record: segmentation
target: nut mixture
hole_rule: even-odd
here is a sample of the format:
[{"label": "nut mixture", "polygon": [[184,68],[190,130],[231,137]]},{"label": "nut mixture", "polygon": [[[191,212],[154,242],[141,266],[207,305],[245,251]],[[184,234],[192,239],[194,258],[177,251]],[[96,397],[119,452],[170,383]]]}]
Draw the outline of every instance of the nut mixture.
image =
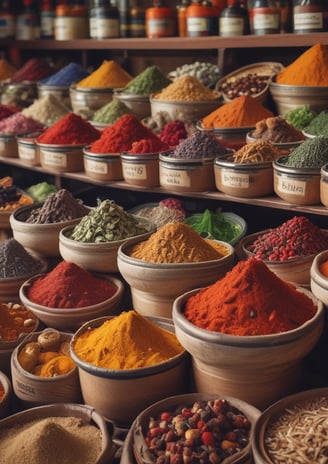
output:
[{"label": "nut mixture", "polygon": [[266,87],[270,78],[270,75],[260,75],[256,73],[252,73],[245,76],[236,77],[232,77],[226,81],[222,83],[219,89],[222,92],[230,99],[234,99],[240,96],[245,95],[249,95],[251,96],[256,95],[263,91]]},{"label": "nut mixture", "polygon": [[187,464],[218,464],[228,457],[243,450],[249,443],[251,424],[248,418],[240,411],[225,399],[218,399],[209,401],[196,401],[190,406],[181,406],[172,411],[163,411],[156,417],[150,417],[147,429],[144,433],[145,440],[156,464],[182,463]]}]

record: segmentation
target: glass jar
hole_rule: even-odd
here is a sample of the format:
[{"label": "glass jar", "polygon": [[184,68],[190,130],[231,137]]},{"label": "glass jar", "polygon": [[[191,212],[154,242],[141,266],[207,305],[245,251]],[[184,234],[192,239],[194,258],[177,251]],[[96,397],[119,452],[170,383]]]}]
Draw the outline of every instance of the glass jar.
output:
[{"label": "glass jar", "polygon": [[177,19],[178,35],[181,37],[186,37],[187,35],[187,23],[186,12],[187,8],[190,4],[190,0],[180,0],[178,4],[177,5]]},{"label": "glass jar", "polygon": [[221,13],[219,19],[219,36],[231,36],[244,35],[249,33],[248,20],[248,10],[242,6],[240,0],[227,0],[227,6]]},{"label": "glass jar", "polygon": [[89,18],[90,38],[98,39],[111,38],[116,38],[120,36],[120,22],[119,11],[117,7],[111,4],[110,0],[93,0],[90,9],[89,14]]},{"label": "glass jar", "polygon": [[323,2],[319,0],[294,0],[293,5],[293,29],[294,33],[306,33],[319,32],[324,31],[324,9]]},{"label": "glass jar", "polygon": [[256,35],[260,35],[280,33],[280,22],[281,20],[280,3],[278,0],[250,0],[248,4],[249,15],[250,25],[250,33]]},{"label": "glass jar", "polygon": [[140,0],[133,0],[132,5],[130,11],[130,37],[146,37],[146,28],[145,9]]},{"label": "glass jar", "polygon": [[9,1],[3,1],[1,2],[0,3],[0,38],[13,38],[15,34],[15,18],[13,10],[11,8]]},{"label": "glass jar", "polygon": [[206,1],[199,1],[195,0],[191,5],[187,7],[186,13],[187,25],[187,36],[192,37],[207,36],[218,35],[218,12],[217,8],[213,6],[211,2]]},{"label": "glass jar", "polygon": [[57,5],[55,13],[55,40],[71,40],[89,38],[89,24],[88,11],[86,7],[82,4],[78,4],[71,6],[66,4],[66,2]]},{"label": "glass jar", "polygon": [[175,35],[176,31],[176,17],[174,9],[170,7],[164,5],[161,1],[155,0],[152,7],[146,9],[145,15],[146,23],[146,36],[149,38],[170,37]]},{"label": "glass jar", "polygon": [[17,40],[32,40],[36,39],[40,37],[40,29],[38,17],[36,10],[36,6],[34,0],[24,0],[22,9],[17,15],[16,19],[15,36]]},{"label": "glass jar", "polygon": [[54,30],[55,14],[55,10],[54,1],[50,0],[43,0],[41,5],[40,14],[40,34],[41,38],[54,38]]}]

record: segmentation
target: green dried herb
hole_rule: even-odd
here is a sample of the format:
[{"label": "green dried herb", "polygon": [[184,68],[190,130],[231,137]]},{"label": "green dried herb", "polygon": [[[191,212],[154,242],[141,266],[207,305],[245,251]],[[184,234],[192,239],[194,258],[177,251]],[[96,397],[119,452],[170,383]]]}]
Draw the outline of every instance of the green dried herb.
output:
[{"label": "green dried herb", "polygon": [[312,120],[317,116],[317,113],[312,110],[311,109],[309,105],[303,105],[303,106],[295,108],[285,113],[284,118],[291,124],[296,128],[300,130],[304,130],[305,127],[309,125]]},{"label": "green dried herb", "polygon": [[122,92],[126,94],[135,95],[149,95],[157,92],[161,90],[165,87],[171,84],[171,80],[164,76],[158,67],[154,65],[147,68],[128,83],[124,88]]},{"label": "green dried herb", "polygon": [[185,219],[185,222],[201,235],[201,236],[205,238],[219,240],[224,241],[228,243],[232,242],[240,233],[241,229],[239,225],[227,220],[223,214],[219,212],[215,213],[207,209],[201,214],[195,214],[190,216]]},{"label": "green dried herb", "polygon": [[321,168],[324,164],[328,163],[328,138],[322,137],[317,137],[315,138],[306,140],[292,151],[288,156],[284,157],[283,164],[286,166],[298,168]]},{"label": "green dried herb", "polygon": [[305,132],[309,134],[318,136],[326,134],[327,135],[328,116],[328,112],[327,110],[323,110],[313,119],[311,121],[304,129]]}]

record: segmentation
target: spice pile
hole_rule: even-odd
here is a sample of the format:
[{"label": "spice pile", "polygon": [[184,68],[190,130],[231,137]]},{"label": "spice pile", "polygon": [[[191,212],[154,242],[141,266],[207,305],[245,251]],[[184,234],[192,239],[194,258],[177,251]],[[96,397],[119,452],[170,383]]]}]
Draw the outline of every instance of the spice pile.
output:
[{"label": "spice pile", "polygon": [[[174,333],[167,331],[133,310],[122,312],[122,313],[107,320],[98,327],[94,328],[90,328],[79,335],[75,338],[73,347],[74,353],[82,360],[95,366],[107,369],[121,370],[142,368],[152,366],[167,361],[185,351],[177,339]],[[127,345],[129,348],[128,352],[126,349]]]},{"label": "spice pile", "polygon": [[15,83],[35,82],[36,83],[53,73],[54,69],[47,60],[40,58],[31,58],[21,67],[12,75],[10,82]]},{"label": "spice pile", "polygon": [[180,222],[166,224],[156,231],[147,239],[134,245],[129,253],[131,257],[145,261],[155,263],[191,263],[217,260],[228,254],[228,249],[222,245],[214,241],[203,239],[190,225]]},{"label": "spice pile", "polygon": [[219,212],[213,212],[207,209],[201,214],[195,214],[191,215],[185,219],[185,223],[190,226],[204,238],[215,240],[220,240],[229,243],[233,242],[242,232],[240,225],[229,220],[225,218],[223,214]]},{"label": "spice pile", "polygon": [[283,70],[276,75],[276,83],[281,84],[307,86],[328,86],[328,47],[320,43],[317,43],[302,54],[293,62]]},{"label": "spice pile", "polygon": [[4,104],[0,104],[0,121],[4,119],[21,110],[18,106],[14,105]]},{"label": "spice pile", "polygon": [[159,138],[168,145],[172,147],[177,146],[180,142],[188,137],[188,134],[185,123],[183,121],[175,120],[176,121],[171,121],[164,125],[159,134]]},{"label": "spice pile", "polygon": [[202,101],[213,100],[218,98],[218,94],[206,87],[197,79],[189,75],[185,75],[177,79],[177,80],[170,84],[161,91],[151,97],[157,100],[178,101]]},{"label": "spice pile", "polygon": [[94,113],[92,117],[92,121],[104,124],[113,124],[122,116],[126,114],[131,114],[131,111],[124,103],[113,97],[113,99],[109,102],[100,108]]},{"label": "spice pile", "polygon": [[26,220],[27,223],[36,224],[48,224],[61,222],[79,218],[89,213],[89,208],[85,207],[80,200],[75,199],[71,193],[65,189],[61,189],[54,192],[49,195],[41,206],[32,210]]},{"label": "spice pile", "polygon": [[283,155],[282,151],[277,148],[273,145],[271,141],[264,141],[260,140],[255,142],[245,144],[239,149],[234,152],[231,157],[234,163],[254,163],[269,162]]},{"label": "spice pile", "polygon": [[41,134],[36,140],[36,143],[62,145],[87,145],[93,142],[100,137],[100,132],[87,121],[80,116],[74,113],[69,113],[63,116]]},{"label": "spice pile", "polygon": [[238,262],[224,277],[213,284],[197,292],[186,300],[184,311],[184,315],[188,321],[200,328],[211,331],[240,336],[253,336],[280,333],[295,329],[313,317],[317,310],[312,300],[303,293],[299,292],[294,286],[280,279],[262,261],[255,258],[249,258],[248,260]]},{"label": "spice pile", "polygon": [[153,93],[158,92],[165,87],[167,87],[172,81],[165,77],[158,67],[154,65],[148,67],[129,82],[122,90],[122,94],[137,95],[149,95]]},{"label": "spice pile", "polygon": [[73,229],[69,238],[76,241],[86,243],[103,243],[122,240],[131,237],[143,234],[149,231],[149,226],[139,220],[133,215],[125,211],[124,208],[118,205],[112,200],[103,200],[98,206],[94,208],[85,216],[81,220]]},{"label": "spice pile", "polygon": [[184,209],[180,200],[173,198],[167,198],[160,201],[158,205],[152,206],[144,206],[137,210],[134,214],[148,219],[154,223],[158,229],[159,228],[168,223],[181,222],[185,219],[186,215],[186,211]]},{"label": "spice pile", "polygon": [[287,121],[295,127],[300,130],[304,130],[318,114],[312,110],[309,105],[302,105],[304,106],[297,107],[290,110],[282,116],[287,120]]},{"label": "spice pile", "polygon": [[254,127],[259,120],[274,116],[273,113],[252,97],[248,95],[237,98],[228,103],[224,104],[203,118],[201,122],[204,129],[222,128]]},{"label": "spice pile", "polygon": [[167,155],[173,158],[186,159],[193,159],[214,158],[218,156],[230,153],[230,150],[224,147],[217,138],[213,135],[204,131],[196,131],[189,136],[178,144],[173,151],[172,151]]},{"label": "spice pile", "polygon": [[31,117],[26,116],[21,112],[17,112],[5,118],[0,121],[0,133],[16,135],[21,134],[26,134],[36,132],[40,132],[44,131],[45,127],[42,123],[35,119]]},{"label": "spice pile", "polygon": [[37,319],[32,312],[20,304],[18,303],[0,303],[0,341],[10,341],[17,340],[20,335],[27,334],[35,330],[38,324],[38,320]]},{"label": "spice pile", "polygon": [[31,197],[20,192],[13,183],[13,177],[7,176],[0,179],[0,212],[10,212],[14,210],[20,206],[28,205],[34,202]]},{"label": "spice pile", "polygon": [[194,77],[200,81],[203,85],[209,87],[213,86],[215,82],[219,79],[220,71],[217,65],[207,62],[202,62],[196,61],[190,64],[185,64],[176,68],[176,69],[170,72],[169,75],[170,79],[175,80],[183,76],[188,75]]},{"label": "spice pile", "polygon": [[190,463],[220,463],[241,451],[249,444],[251,424],[247,416],[226,400],[217,398],[216,400],[198,401],[191,405],[181,405],[172,410],[166,410],[149,419],[148,425],[144,431],[144,438],[155,463],[161,464],[163,455],[169,457],[170,462],[184,462],[182,455],[186,456]]},{"label": "spice pile", "polygon": [[9,61],[4,58],[1,58],[0,61],[0,81],[9,80],[11,79],[14,74],[17,70]]},{"label": "spice pile", "polygon": [[36,100],[35,100],[33,104],[22,110],[22,114],[27,117],[30,117],[39,122],[45,126],[49,126],[53,124],[66,114],[70,112],[70,109],[58,98],[52,94],[48,94]]},{"label": "spice pile", "polygon": [[132,76],[128,73],[118,64],[112,60],[105,60],[100,66],[86,77],[75,84],[77,88],[81,87],[96,88],[121,88],[128,84],[132,80]]},{"label": "spice pile", "polygon": [[21,349],[18,354],[18,362],[23,369],[31,374],[46,378],[49,378],[67,374],[75,368],[75,364],[71,358],[69,352],[69,340],[62,334],[56,330],[52,329],[45,329],[37,336],[37,340],[26,343]]},{"label": "spice pile", "polygon": [[299,130],[293,126],[285,119],[279,116],[274,116],[261,120],[257,122],[254,130],[251,135],[254,139],[260,139],[270,141],[273,143],[283,143],[299,141],[305,140],[305,137],[301,130]]},{"label": "spice pile", "polygon": [[44,265],[43,262],[31,255],[16,239],[12,237],[0,242],[0,277],[4,279],[28,276],[39,273],[42,269]]},{"label": "spice pile", "polygon": [[102,449],[102,435],[100,429],[92,423],[86,422],[80,418],[73,416],[52,416],[45,418],[32,420],[6,427],[0,428],[0,463],[22,463],[27,462],[35,464],[56,464],[60,463],[65,464],[76,462],[80,464],[88,464],[97,462]]},{"label": "spice pile", "polygon": [[121,153],[125,151],[129,151],[131,149],[133,142],[137,142],[145,139],[154,141],[155,144],[158,141],[163,144],[159,139],[157,135],[156,135],[141,123],[138,118],[131,114],[122,115],[113,125],[107,127],[103,130],[99,139],[91,143],[89,150],[91,153],[102,154]]},{"label": "spice pile", "polygon": [[312,223],[307,217],[301,216],[295,216],[279,226],[264,233],[258,236],[252,244],[248,245],[247,249],[254,254],[257,259],[275,261],[285,261],[289,259],[316,254],[328,248],[328,234],[323,232],[320,228]]},{"label": "spice pile", "polygon": [[72,84],[81,80],[87,77],[91,73],[79,64],[71,62],[55,73],[41,80],[40,83],[41,85],[54,86],[64,87],[68,87]]},{"label": "spice pile", "polygon": [[322,136],[327,137],[328,135],[328,128],[327,130],[328,122],[328,110],[324,110],[319,113],[319,114],[312,118],[310,122],[304,128],[304,132],[311,135],[318,136]]},{"label": "spice pile", "polygon": [[89,306],[102,302],[112,297],[117,292],[117,287],[108,280],[97,277],[88,271],[73,263],[62,261],[47,274],[37,277],[26,290],[26,296],[33,302],[51,308],[57,308],[62,309],[69,308],[71,309]]},{"label": "spice pile", "polygon": [[327,163],[328,163],[328,137],[316,137],[312,139],[307,139],[298,146],[287,156],[281,161],[283,165],[296,168],[308,168],[319,169]]}]

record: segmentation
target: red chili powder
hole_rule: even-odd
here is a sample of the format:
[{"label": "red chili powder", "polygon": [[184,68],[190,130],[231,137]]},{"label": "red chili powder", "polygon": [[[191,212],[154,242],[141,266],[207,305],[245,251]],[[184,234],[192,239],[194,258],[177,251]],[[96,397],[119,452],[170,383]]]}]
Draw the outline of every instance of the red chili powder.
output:
[{"label": "red chili powder", "polygon": [[55,123],[43,132],[36,140],[38,143],[62,145],[87,145],[93,142],[100,137],[100,131],[98,130],[87,121],[80,116],[74,113],[68,113],[62,117]]},{"label": "red chili powder", "polygon": [[171,121],[166,124],[162,129],[159,135],[159,137],[162,141],[166,143],[172,147],[174,147],[179,144],[180,141],[186,139],[188,136],[184,121],[174,120],[176,121]]},{"label": "red chili powder", "polygon": [[164,142],[159,139],[151,139],[147,138],[149,139],[142,139],[138,141],[132,143],[132,146],[128,153],[135,154],[139,154],[156,153],[166,151],[170,149],[170,146]]},{"label": "red chili powder", "polygon": [[27,290],[27,297],[35,303],[52,308],[78,308],[93,305],[102,302],[114,295],[118,288],[109,281],[104,279],[98,278],[88,271],[73,263],[61,261],[52,271],[45,275],[36,278]]},{"label": "red chili powder", "polygon": [[282,280],[267,267],[262,261],[252,257],[247,260],[238,263],[221,279],[212,285],[200,290],[186,301],[184,312],[185,317],[195,325],[203,329],[232,335],[247,336],[272,334],[284,332],[297,328],[315,315],[317,308],[310,298],[290,284]]},{"label": "red chili powder", "polygon": [[113,153],[120,153],[130,150],[134,141],[135,142],[144,139],[158,139],[158,137],[141,123],[134,115],[129,114],[125,114],[118,119],[114,124],[105,128],[102,132],[100,138],[91,144],[90,151],[94,153],[104,154]]}]

